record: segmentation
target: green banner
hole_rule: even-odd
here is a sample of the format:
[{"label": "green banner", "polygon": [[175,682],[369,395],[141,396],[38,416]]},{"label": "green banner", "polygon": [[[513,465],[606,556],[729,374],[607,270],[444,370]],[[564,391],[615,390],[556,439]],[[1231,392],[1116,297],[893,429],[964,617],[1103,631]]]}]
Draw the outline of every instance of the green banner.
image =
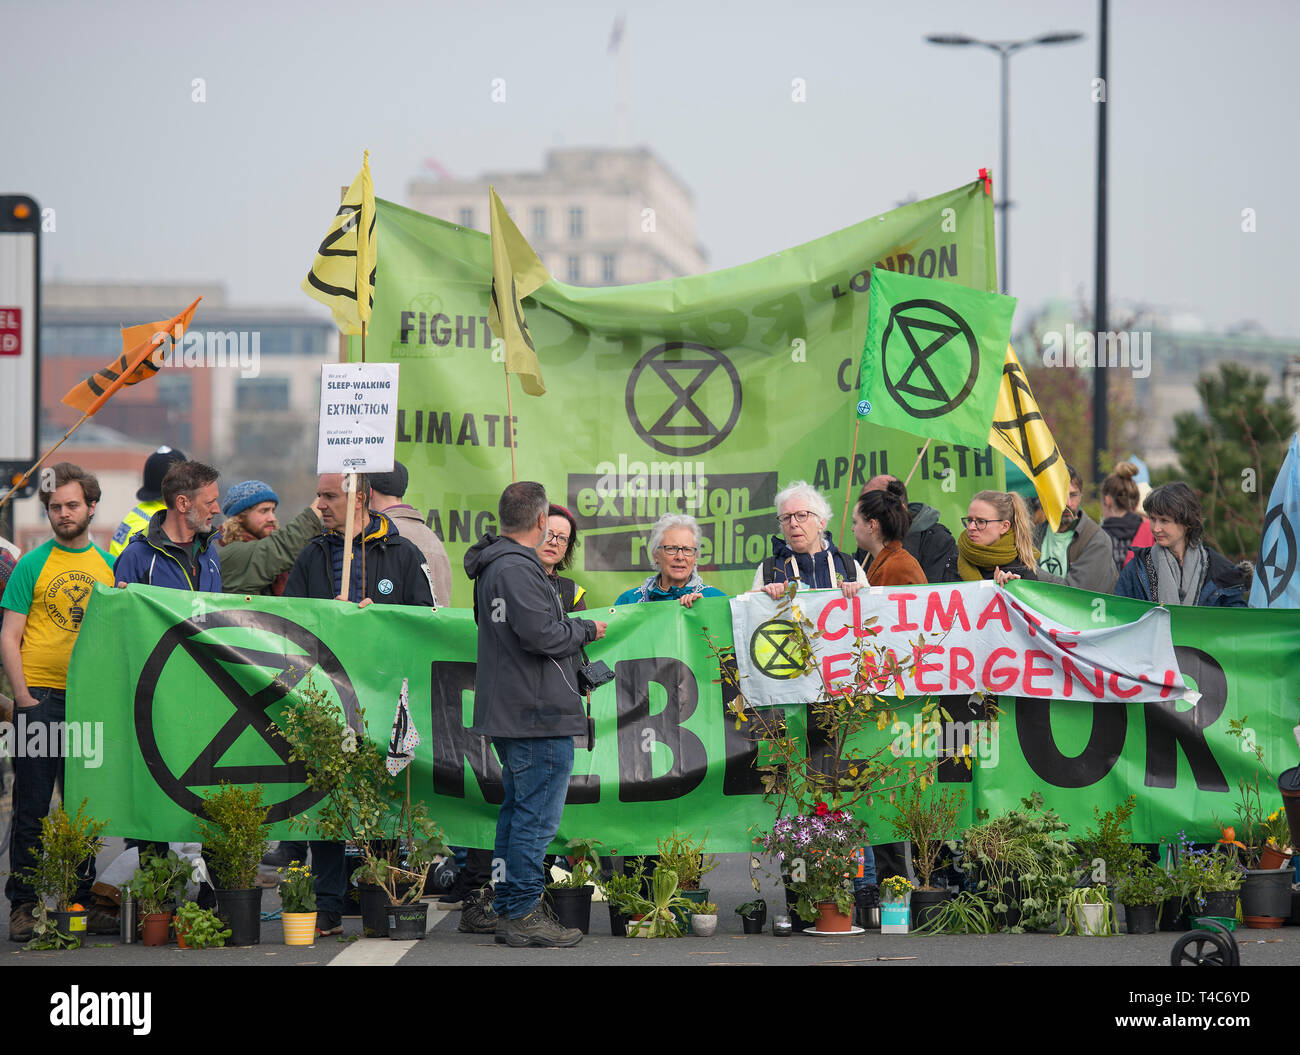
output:
[{"label": "green banner", "polygon": [[[403,678],[409,678],[411,716],[422,737],[411,772],[411,788],[457,845],[491,847],[500,792],[499,767],[491,748],[471,735],[476,637],[470,612],[375,605],[364,609],[329,601],[196,594],[141,586],[113,591],[95,587],[69,669],[68,722],[100,747],[95,758],[67,762],[68,801],[90,800],[90,811],[116,835],[190,841],[202,792],[222,781],[263,784],[279,838],[289,835],[283,818],[311,809],[313,797],[268,725],[283,705],[285,684],[309,675],[350,713],[364,707],[372,736],[382,743],[388,735]],[[1182,674],[1202,693],[1199,701],[1128,704],[1005,698],[996,733],[975,742],[975,770],[946,765],[943,777],[966,782],[966,823],[975,808],[1003,811],[1036,789],[1077,831],[1132,792],[1139,796],[1133,827],[1138,840],[1155,841],[1180,829],[1201,840],[1217,838],[1216,818],[1232,824],[1237,780],[1252,773],[1253,757],[1226,733],[1230,719],[1248,714],[1249,738],[1263,746],[1272,778],[1298,760],[1293,732],[1300,689],[1300,613],[1172,607],[1173,637]],[[607,636],[588,651],[611,666],[617,677],[594,694],[595,750],[579,750],[559,838],[590,836],[626,852],[652,852],[657,839],[675,829],[704,834],[715,851],[748,850],[747,828],[771,825],[753,767],[755,748],[727,716],[704,629],[722,644],[732,642],[729,601],[705,598],[689,610],[675,604],[642,604],[616,609]],[[1150,606],[1039,583],[1014,582],[1010,591],[1049,617],[1071,626],[1128,623]],[[912,736],[915,703],[901,712],[899,725],[870,737],[911,755],[945,751],[941,734]],[[893,839],[886,823],[868,816],[877,842]]]},{"label": "green banner", "polygon": [[[511,444],[519,479],[536,479],[577,517],[581,539],[570,574],[588,590],[592,605],[607,604],[650,572],[645,545],[650,527],[665,511],[693,514],[702,524],[704,539],[699,566],[705,581],[731,593],[748,587],[777,530],[773,497],[796,478],[812,482],[831,498],[837,540],[845,497],[877,473],[907,477],[923,444],[916,437],[863,423],[855,444],[854,417],[872,266],[986,290],[995,288],[991,199],[978,181],[749,264],[714,273],[634,286],[583,288],[549,282],[524,302],[548,394],[529,398],[514,381],[508,406],[503,351],[494,348],[488,322],[491,263],[489,237],[382,201],[378,202],[380,262],[365,358],[402,364],[396,452],[412,473],[406,500],[423,512],[458,568],[467,547],[495,525],[499,492],[512,479]],[[953,524],[977,490],[1004,486],[1004,462],[981,439],[977,447],[931,445],[909,484],[909,497],[934,505]],[[456,575],[452,603],[470,605],[469,582]],[[655,253],[656,233],[645,230],[645,252]],[[361,341],[352,339],[351,356],[360,359]]]}]

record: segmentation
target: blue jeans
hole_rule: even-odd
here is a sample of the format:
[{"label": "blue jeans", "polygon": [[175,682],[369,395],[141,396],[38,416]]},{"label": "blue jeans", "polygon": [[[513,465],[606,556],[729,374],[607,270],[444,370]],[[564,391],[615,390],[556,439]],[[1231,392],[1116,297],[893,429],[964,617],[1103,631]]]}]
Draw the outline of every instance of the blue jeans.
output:
[{"label": "blue jeans", "polygon": [[548,846],[558,831],[574,759],[573,737],[522,739],[495,737],[492,742],[501,761],[504,797],[498,816],[494,853],[494,871],[504,862],[504,880],[494,884],[494,907],[499,916],[519,919],[529,914],[540,900],[544,887],[543,859]]},{"label": "blue jeans", "polygon": [[[13,768],[14,776],[12,805],[13,813],[10,855],[10,873],[4,891],[12,907],[36,902],[37,897],[26,875],[26,869],[34,865],[40,846],[42,820],[49,812],[53,792],[57,786],[61,795],[64,787],[64,758],[50,748],[56,743],[52,729],[65,723],[66,695],[64,690],[40,687],[28,687],[38,704],[30,708],[15,707],[15,727]],[[76,900],[87,902],[96,873],[94,857],[87,859],[77,871]],[[37,726],[44,726],[44,748],[37,757],[28,757],[26,747],[32,738],[31,730]],[[57,744],[64,744],[63,733],[59,732]]]}]

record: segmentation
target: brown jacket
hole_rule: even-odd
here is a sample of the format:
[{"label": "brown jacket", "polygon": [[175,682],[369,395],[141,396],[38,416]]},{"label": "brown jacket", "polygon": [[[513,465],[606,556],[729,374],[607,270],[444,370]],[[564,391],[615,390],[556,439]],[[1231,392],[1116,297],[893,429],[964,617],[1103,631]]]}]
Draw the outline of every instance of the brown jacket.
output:
[{"label": "brown jacket", "polygon": [[414,543],[423,553],[428,563],[433,582],[435,601],[438,608],[450,606],[452,585],[450,561],[444,545],[426,524],[415,508],[405,504],[397,504],[382,511],[393,523],[400,535]]},{"label": "brown jacket", "polygon": [[887,543],[878,555],[872,561],[867,575],[868,583],[873,586],[918,585],[928,584],[925,575],[916,559],[903,548],[901,541],[896,540]]}]

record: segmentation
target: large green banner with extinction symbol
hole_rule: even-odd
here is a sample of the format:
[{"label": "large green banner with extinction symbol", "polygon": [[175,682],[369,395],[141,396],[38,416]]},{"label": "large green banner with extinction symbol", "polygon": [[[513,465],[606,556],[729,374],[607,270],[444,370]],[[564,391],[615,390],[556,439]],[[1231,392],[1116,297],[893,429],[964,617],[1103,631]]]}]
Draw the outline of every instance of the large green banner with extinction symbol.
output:
[{"label": "large green banner with extinction symbol", "polygon": [[[375,605],[365,609],[330,601],[202,595],[150,587],[109,590],[96,586],[73,654],[68,693],[68,722],[99,724],[99,758],[68,761],[67,798],[89,798],[91,813],[109,821],[111,834],[173,840],[191,840],[203,791],[225,781],[262,784],[280,838],[288,834],[284,819],[310,810],[315,800],[270,724],[293,686],[310,678],[352,715],[364,708],[373,738],[387,738],[403,678],[409,678],[411,716],[421,736],[410,785],[456,844],[491,847],[501,789],[498,763],[490,746],[471,735],[476,637],[470,612]],[[1141,704],[1002,698],[1002,719],[974,742],[975,769],[946,765],[940,781],[958,781],[967,792],[965,819],[976,808],[1002,811],[1036,790],[1080,832],[1102,810],[1136,793],[1135,836],[1149,842],[1183,829],[1197,839],[1217,838],[1216,818],[1231,824],[1238,780],[1253,773],[1254,757],[1226,733],[1230,719],[1247,717],[1247,740],[1265,750],[1268,783],[1300,759],[1292,733],[1300,697],[1300,612],[1170,608],[1180,674],[1201,693],[1195,704],[1166,699]],[[768,826],[773,816],[759,795],[754,746],[728,714],[705,630],[722,646],[733,642],[728,599],[704,599],[689,610],[675,604],[641,604],[616,609],[606,638],[588,650],[615,670],[616,678],[594,694],[595,750],[578,750],[560,837],[592,836],[624,852],[648,852],[672,829],[708,835],[712,850],[747,850],[750,826]],[[1145,603],[1016,581],[1009,591],[1037,611],[1067,626],[1123,625],[1149,609]],[[891,744],[905,762],[952,752],[948,732],[913,728],[914,702],[900,711],[898,724],[871,735],[866,744]],[[869,819],[878,842],[892,839],[884,807]]]},{"label": "large green banner with extinction symbol", "polygon": [[[706,581],[730,593],[747,588],[776,531],[774,496],[783,485],[802,478],[824,490],[835,510],[830,527],[838,539],[844,500],[874,474],[909,475],[923,440],[864,422],[854,451],[854,426],[872,266],[987,291],[994,287],[992,200],[978,181],[754,262],[715,273],[632,286],[584,288],[549,282],[523,303],[548,393],[529,398],[514,380],[508,413],[503,354],[494,350],[488,321],[491,262],[489,237],[380,200],[378,204],[379,269],[365,358],[401,363],[397,456],[412,471],[407,500],[424,514],[458,566],[468,545],[496,525],[497,500],[511,477],[511,446],[519,479],[536,479],[576,515],[582,540],[572,573],[596,604],[608,603],[651,570],[645,543],[650,526],[665,512],[692,514],[705,534],[699,566]],[[934,505],[953,526],[975,491],[1004,486],[1003,460],[982,442],[971,448],[940,442],[925,452],[910,485],[910,497]],[[457,574],[452,603],[469,605],[469,583]],[[652,253],[657,235],[652,229],[641,234]],[[361,341],[352,338],[351,358],[360,359]]]}]

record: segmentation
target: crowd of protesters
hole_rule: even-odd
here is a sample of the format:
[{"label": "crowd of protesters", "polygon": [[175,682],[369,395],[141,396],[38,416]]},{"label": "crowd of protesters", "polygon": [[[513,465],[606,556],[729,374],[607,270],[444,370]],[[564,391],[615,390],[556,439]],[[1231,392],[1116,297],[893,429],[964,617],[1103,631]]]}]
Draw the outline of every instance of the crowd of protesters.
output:
[{"label": "crowd of protesters", "polygon": [[[375,602],[440,607],[450,604],[453,574],[444,544],[404,499],[410,475],[400,462],[388,473],[357,477],[353,493],[339,474],[321,475],[315,500],[281,525],[277,492],[259,479],[236,482],[220,496],[218,472],[165,446],[147,458],[137,505],[124,516],[107,553],[90,539],[90,524],[102,495],[95,476],[68,462],[53,467],[53,489],[40,493],[54,537],[25,555],[0,538],[0,655],[14,693],[13,705],[28,723],[62,721],[68,663],[92,582],[121,587],[136,583],[202,592],[311,597],[368,605]],[[1247,587],[1244,571],[1204,543],[1203,515],[1196,493],[1183,482],[1170,483],[1140,495],[1134,465],[1122,462],[1100,486],[1101,524],[1082,510],[1082,478],[1072,467],[1067,505],[1054,529],[1041,509],[1012,492],[982,491],[974,496],[955,536],[932,506],[909,500],[904,483],[888,475],[870,479],[856,501],[851,522],[857,553],[841,552],[828,529],[832,508],[824,495],[800,480],[779,491],[770,553],[755,570],[752,588],[779,598],[791,583],[854,595],[864,587],[1025,578],[1164,604],[1244,607]],[[700,524],[690,515],[670,513],[653,525],[648,538],[649,576],[616,597],[617,605],[673,600],[688,609],[702,597],[724,597],[696,568],[702,541]],[[14,822],[8,885],[11,939],[24,942],[32,935],[34,896],[23,877],[34,859],[42,817],[62,779],[62,759],[15,761]],[[577,520],[569,510],[551,502],[537,525],[536,561],[563,614],[586,611],[589,597],[567,574],[581,544]],[[488,882],[489,850],[462,850],[462,881],[448,902],[464,907],[461,929],[488,934],[497,928]],[[339,932],[342,891],[342,847],[312,843],[321,903],[321,933]],[[344,526],[352,505],[356,562],[344,592]],[[90,917],[91,929],[103,933],[117,927],[105,902]],[[307,856],[306,844],[283,844],[273,864]],[[874,862],[868,848],[862,884],[874,880]],[[138,850],[163,849],[160,844],[129,839]],[[94,863],[80,878],[88,899]]]}]

